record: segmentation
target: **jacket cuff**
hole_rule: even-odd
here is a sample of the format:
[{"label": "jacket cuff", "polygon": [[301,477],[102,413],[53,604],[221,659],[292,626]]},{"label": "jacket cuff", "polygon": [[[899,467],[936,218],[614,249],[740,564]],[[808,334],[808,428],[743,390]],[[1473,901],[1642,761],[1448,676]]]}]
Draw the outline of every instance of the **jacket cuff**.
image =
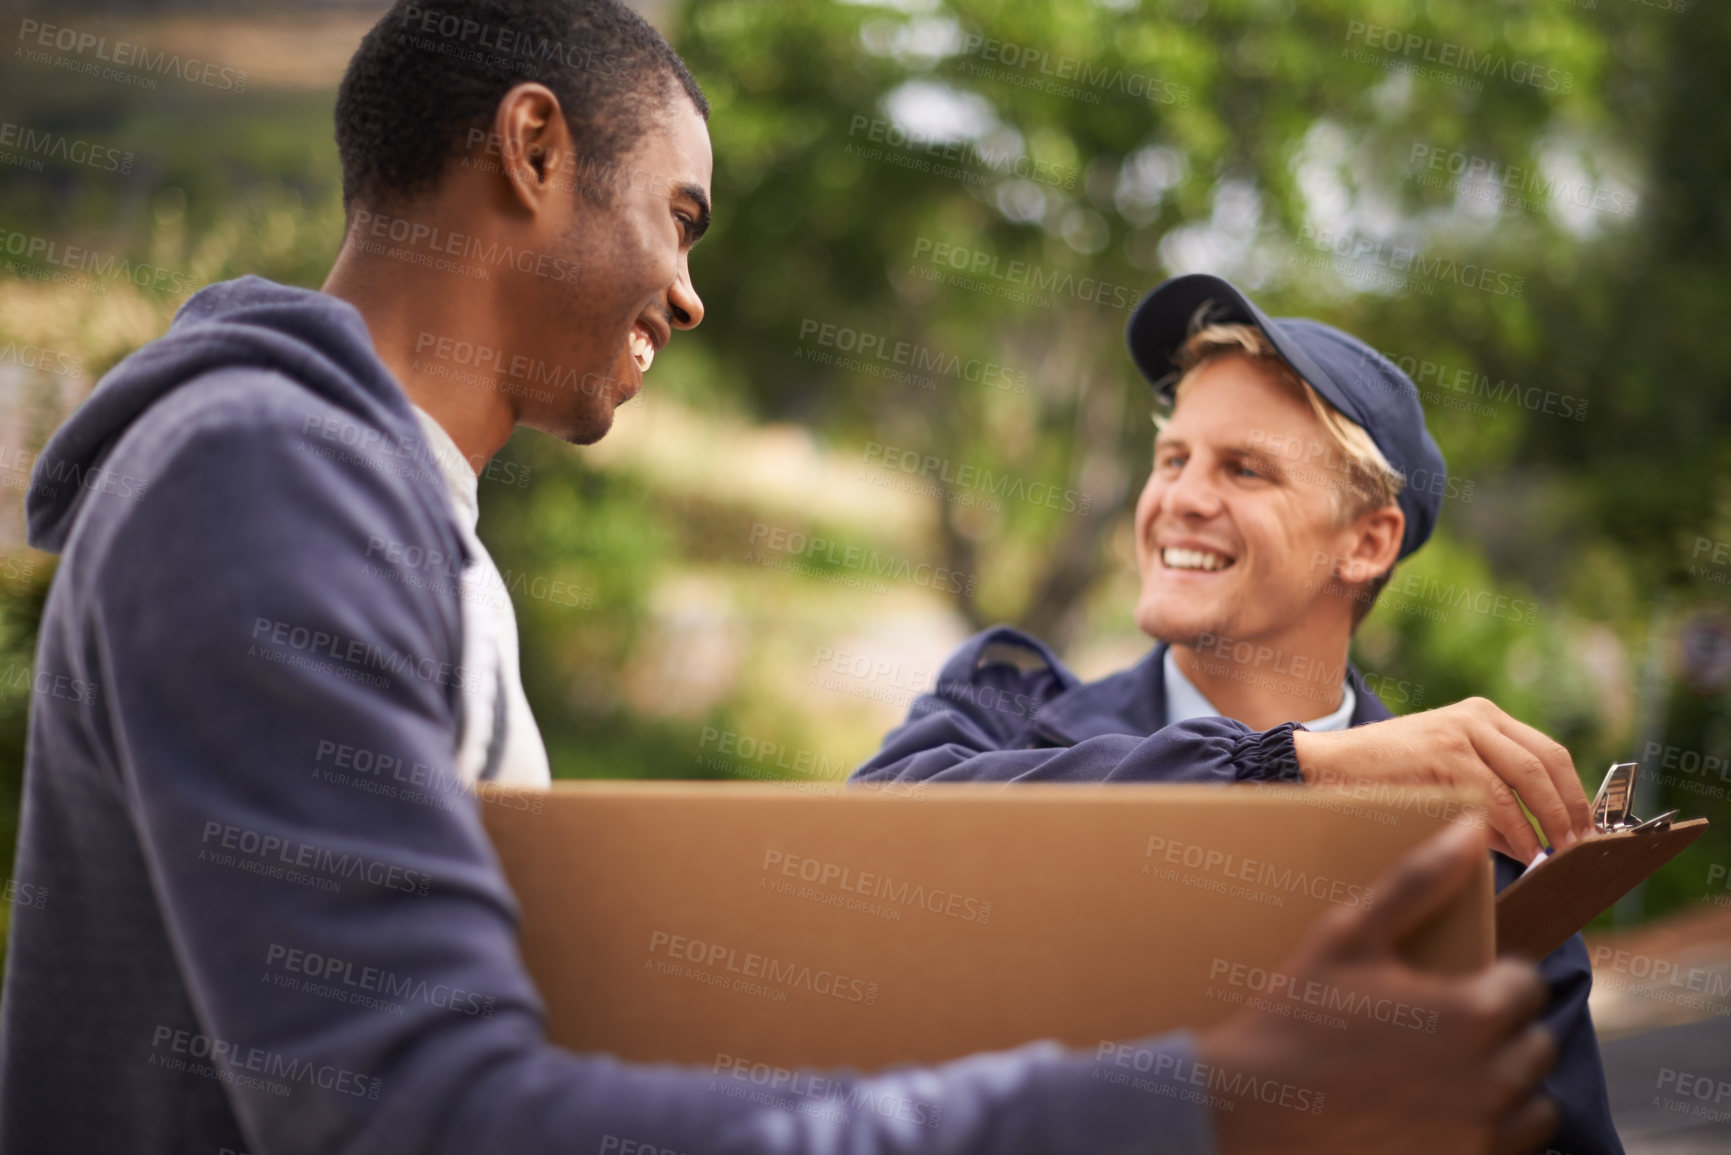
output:
[{"label": "jacket cuff", "polygon": [[1253,732],[1237,740],[1230,756],[1238,780],[1303,783],[1293,738],[1293,732],[1307,729],[1301,723],[1289,722],[1259,733]]}]

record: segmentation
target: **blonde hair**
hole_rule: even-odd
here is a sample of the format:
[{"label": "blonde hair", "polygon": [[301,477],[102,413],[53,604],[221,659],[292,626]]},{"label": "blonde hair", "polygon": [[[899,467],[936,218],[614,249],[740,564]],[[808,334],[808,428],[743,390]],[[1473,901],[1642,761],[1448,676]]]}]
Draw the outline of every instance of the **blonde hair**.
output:
[{"label": "blonde hair", "polygon": [[1202,323],[1200,311],[1190,336],[1172,357],[1183,373],[1174,390],[1174,406],[1204,367],[1228,355],[1244,355],[1308,404],[1340,456],[1343,483],[1329,486],[1337,515],[1342,525],[1365,513],[1395,504],[1405,480],[1390,464],[1364,429],[1325,400],[1278,352],[1259,328],[1243,323]]}]

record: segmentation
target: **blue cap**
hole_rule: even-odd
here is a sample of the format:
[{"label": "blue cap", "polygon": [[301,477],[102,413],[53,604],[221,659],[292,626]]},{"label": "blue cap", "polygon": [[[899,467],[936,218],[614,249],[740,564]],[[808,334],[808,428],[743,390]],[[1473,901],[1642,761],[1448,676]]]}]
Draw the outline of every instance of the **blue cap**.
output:
[{"label": "blue cap", "polygon": [[1126,334],[1134,361],[1162,399],[1170,403],[1182,373],[1173,358],[1189,337],[1192,318],[1206,304],[1208,323],[1250,323],[1261,331],[1293,369],[1339,412],[1363,428],[1405,483],[1396,500],[1406,519],[1400,555],[1403,559],[1427,541],[1436,523],[1446,486],[1446,467],[1440,451],[1427,429],[1416,386],[1399,368],[1367,344],[1331,326],[1303,318],[1269,318],[1228,281],[1211,275],[1193,274],[1169,279],[1151,290],[1131,315]]}]

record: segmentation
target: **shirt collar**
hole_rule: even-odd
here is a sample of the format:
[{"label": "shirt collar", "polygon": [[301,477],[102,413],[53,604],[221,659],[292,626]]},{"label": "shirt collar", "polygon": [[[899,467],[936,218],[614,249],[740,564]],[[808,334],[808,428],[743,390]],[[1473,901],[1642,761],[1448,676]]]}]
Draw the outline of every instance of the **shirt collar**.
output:
[{"label": "shirt collar", "polygon": [[452,438],[432,415],[411,402],[411,407],[422,428],[427,444],[428,453],[443,477],[454,506],[469,530],[474,531],[478,524],[478,477]]},{"label": "shirt collar", "polygon": [[[1165,647],[1163,657],[1165,705],[1168,724],[1198,718],[1222,716],[1220,712],[1180,669],[1170,647]],[[1307,730],[1318,732],[1348,729],[1357,705],[1357,696],[1350,677],[1343,680],[1342,701],[1337,709],[1319,718],[1302,723]]]},{"label": "shirt collar", "polygon": [[[1039,708],[1035,721],[1036,730],[1048,740],[1068,745],[1106,734],[1127,734],[1145,738],[1178,718],[1169,715],[1166,670],[1167,645],[1161,642],[1134,666],[1094,682],[1078,685],[1049,699]],[[1310,729],[1343,728],[1386,719],[1392,715],[1379,699],[1364,686],[1357,671],[1349,664],[1345,675],[1346,688],[1341,706],[1334,712],[1305,726]],[[1208,703],[1205,716],[1218,716],[1218,711]],[[1199,699],[1208,701],[1196,690]]]},{"label": "shirt collar", "polygon": [[1171,648],[1166,647],[1163,657],[1163,671],[1166,715],[1169,724],[1197,718],[1219,716],[1220,712],[1187,677],[1178,665]]}]

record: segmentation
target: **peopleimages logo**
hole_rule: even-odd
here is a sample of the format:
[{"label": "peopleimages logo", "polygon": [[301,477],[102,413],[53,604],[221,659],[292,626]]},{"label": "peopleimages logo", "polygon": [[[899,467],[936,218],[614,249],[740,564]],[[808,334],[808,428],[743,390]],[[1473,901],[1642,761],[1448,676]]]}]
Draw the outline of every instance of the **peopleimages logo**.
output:
[{"label": "peopleimages logo", "polygon": [[1394,605],[1400,597],[1411,598],[1449,609],[1465,607],[1476,613],[1530,626],[1537,622],[1538,602],[1509,597],[1487,590],[1447,583],[1415,573],[1408,573],[1392,578],[1385,590]]},{"label": "peopleimages logo", "polygon": [[[803,318],[798,335],[801,342],[854,355],[854,363],[842,363],[843,368],[859,368],[875,360],[913,371],[938,373],[970,382],[1021,394],[1028,393],[1029,379],[1026,370],[1014,370],[1003,364],[978,358],[965,359],[957,354],[855,328]],[[820,360],[816,355],[807,354],[807,359]]]},{"label": "peopleimages logo", "polygon": [[1345,40],[1361,42],[1368,48],[1416,61],[1437,65],[1476,77],[1504,80],[1566,95],[1574,91],[1574,78],[1572,73],[1529,61],[1513,60],[1500,54],[1476,51],[1460,44],[1361,21],[1349,21]]},{"label": "peopleimages logo", "polygon": [[1639,206],[1639,196],[1606,186],[1598,186],[1559,175],[1547,176],[1531,168],[1504,164],[1496,160],[1415,141],[1409,154],[1407,175],[1425,187],[1443,188],[1477,199],[1532,211],[1544,211],[1553,201],[1612,215],[1632,216]]},{"label": "peopleimages logo", "polygon": [[[1191,90],[1186,86],[1083,58],[1056,54],[1044,48],[1030,47],[970,33],[964,41],[962,54],[1001,65],[1006,69],[1033,73],[1028,79],[1017,80],[999,70],[987,70],[964,64],[963,71],[994,76],[1009,83],[1093,103],[1100,103],[1098,92],[1086,92],[1084,88],[1121,94],[1157,103],[1187,107],[1191,101]],[[1060,83],[1073,81],[1082,88]]]},{"label": "peopleimages logo", "polygon": [[[1209,981],[1288,1003],[1312,1007],[1324,1012],[1338,1012],[1428,1034],[1436,1033],[1440,1017],[1439,1012],[1388,998],[1374,999],[1368,994],[1278,971],[1271,971],[1244,963],[1216,957],[1210,963]],[[1289,1015],[1287,1008],[1275,1003],[1257,1008]]]},{"label": "peopleimages logo", "polygon": [[[22,344],[16,341],[7,341],[0,349],[0,364],[11,363],[27,369],[62,376],[82,376],[85,368],[83,359],[75,355],[28,343]],[[0,458],[4,457],[6,451],[0,450]]]},{"label": "peopleimages logo", "polygon": [[161,51],[155,53],[140,43],[109,39],[88,31],[25,19],[20,24],[17,40],[35,43],[38,47],[78,56],[90,55],[97,61],[117,66],[109,69],[97,64],[81,64],[67,56],[51,57],[48,53],[27,47],[16,49],[14,54],[32,62],[49,64],[77,73],[98,75],[105,79],[121,80],[154,90],[154,77],[138,73],[172,76],[190,83],[240,93],[246,90],[248,72]]},{"label": "peopleimages logo", "polygon": [[[1408,278],[1415,275],[1433,281],[1453,284],[1515,299],[1523,299],[1525,278],[1477,264],[1431,255],[1422,250],[1402,247],[1361,235],[1320,230],[1309,224],[1300,227],[1298,241],[1318,251],[1349,262],[1347,267],[1336,266],[1336,272],[1348,279],[1362,279],[1394,288],[1408,287]],[[1358,277],[1351,270],[1354,265],[1372,276]]]},{"label": "peopleimages logo", "polygon": [[119,473],[105,465],[84,466],[64,458],[42,459],[20,449],[0,450],[0,471],[29,478],[32,490],[54,493],[61,484],[68,483],[92,493],[129,500],[141,500],[149,490],[150,481],[133,475]]},{"label": "peopleimages logo", "polygon": [[1198,635],[1193,647],[1199,658],[1211,657],[1243,667],[1262,669],[1296,680],[1318,682],[1337,692],[1344,679],[1345,665],[1339,662],[1331,663],[1304,653],[1292,653],[1266,646],[1209,633]]},{"label": "peopleimages logo", "polygon": [[[733,1093],[746,1087],[760,1089],[768,1105],[812,1117],[845,1121],[850,1112],[861,1110],[884,1117],[934,1128],[942,1121],[942,1106],[905,1098],[850,1079],[825,1078],[806,1071],[797,1071],[719,1052],[711,1069],[719,1081],[711,1084],[711,1090],[720,1090],[735,1097],[746,1097]],[[836,1112],[825,1115],[811,1108],[820,1105],[833,1106]]]},{"label": "peopleimages logo", "polygon": [[[368,641],[290,622],[260,617],[255,619],[248,656],[279,659],[290,652],[311,657],[323,657],[355,667],[357,671],[377,669],[393,675],[409,674],[439,685],[464,689],[466,668],[429,657],[419,657]],[[367,684],[388,685],[388,681],[381,678]]]},{"label": "peopleimages logo", "polygon": [[[158,290],[167,289],[176,295],[188,293],[200,286],[197,281],[183,273],[145,262],[133,262],[117,255],[15,231],[0,229],[0,252],[27,261],[35,261],[105,280],[129,281],[137,287]],[[13,271],[23,275],[30,275],[29,270],[14,266]]]},{"label": "peopleimages logo", "polygon": [[971,464],[957,464],[949,460],[915,450],[869,441],[862,457],[863,464],[878,464],[883,470],[940,481],[948,488],[988,493],[999,502],[1020,501],[1067,513],[1090,514],[1091,497],[1074,490],[1064,489],[1042,482],[1027,483],[1022,477]]},{"label": "peopleimages logo", "polygon": [[[466,16],[409,3],[402,9],[407,42],[417,47],[473,63],[520,67],[528,63],[554,63],[569,69],[588,71],[611,77],[617,71],[618,61],[614,55],[598,55],[592,48],[582,44],[571,44],[496,24],[480,22]],[[450,43],[442,45],[435,41],[415,38],[417,32],[421,38],[439,37]]]},{"label": "peopleimages logo", "polygon": [[[1731,976],[1710,967],[1686,966],[1676,960],[1616,948],[1605,943],[1594,947],[1592,962],[1596,983],[1604,982],[1614,990],[1630,990],[1635,993],[1687,1006],[1704,1007],[1731,996]],[[1625,975],[1647,982],[1646,986],[1636,986],[1612,976]],[[1685,1001],[1685,996],[1696,996]]]},{"label": "peopleimages logo", "polygon": [[760,980],[779,989],[800,988],[812,993],[867,1006],[876,1005],[879,984],[831,970],[775,958],[716,942],[656,930],[651,933],[649,953],[704,968],[717,968],[746,980]]},{"label": "peopleimages logo", "polygon": [[243,1077],[245,1073],[254,1073],[265,1079],[299,1084],[372,1100],[378,1100],[383,1080],[329,1064],[322,1064],[257,1047],[245,1046],[219,1038],[159,1024],[153,1028],[150,1064],[176,1070],[188,1069],[185,1059],[208,1060],[211,1070],[194,1071],[227,1082],[247,1086],[253,1085]]},{"label": "peopleimages logo", "polygon": [[1371,908],[1376,895],[1373,888],[1340,880],[1333,880],[1289,867],[1283,869],[1272,862],[1244,857],[1198,844],[1170,840],[1158,835],[1150,835],[1146,842],[1144,874],[1152,874],[1150,867],[1156,860],[1166,864],[1292,894],[1303,893],[1313,898],[1352,908]]},{"label": "peopleimages logo", "polygon": [[474,261],[555,281],[576,282],[581,278],[581,264],[564,256],[485,240],[477,235],[451,231],[418,220],[356,209],[351,226],[351,235],[361,241],[371,238],[386,240],[410,250],[424,250],[426,254]]},{"label": "peopleimages logo", "polygon": [[442,1009],[481,1018],[493,1018],[496,999],[444,983],[430,983],[424,978],[400,975],[388,969],[360,964],[348,959],[273,942],[267,946],[265,965],[308,979],[370,995],[421,1002]]},{"label": "peopleimages logo", "polygon": [[[761,523],[754,523],[749,538],[747,560],[768,565],[763,550],[802,560],[801,565],[811,568],[810,563],[817,562],[861,575],[907,582],[941,592],[974,594],[977,584],[976,576],[892,554],[880,554],[874,549],[840,543],[823,537]],[[818,568],[813,576],[824,572]]]},{"label": "peopleimages logo", "polygon": [[[355,854],[214,820],[205,821],[198,860],[223,865],[234,865],[227,859],[237,855],[321,874],[329,880],[356,880],[390,890],[423,896],[429,893],[433,878],[428,873]],[[338,883],[317,888],[333,892],[341,889]]]},{"label": "peopleimages logo", "polygon": [[[784,850],[771,848],[766,850],[761,868],[763,872],[864,896],[905,908],[915,907],[968,922],[989,923],[992,909],[990,901],[916,883]],[[760,879],[759,886],[765,889],[767,880]]]},{"label": "peopleimages logo", "polygon": [[[1114,1084],[1205,1106],[1221,1111],[1232,1111],[1240,1101],[1252,1100],[1310,1114],[1319,1114],[1324,1110],[1325,1094],[1190,1059],[1166,1050],[1102,1040],[1097,1047],[1095,1076]],[[1107,1064],[1148,1074],[1150,1078],[1135,1078],[1122,1072],[1106,1070]],[[1220,1097],[1201,1091],[1183,1089],[1182,1085],[1224,1092]]]},{"label": "peopleimages logo", "polygon": [[[1495,417],[1499,410],[1485,402],[1514,403],[1531,412],[1557,416],[1579,422],[1587,419],[1591,399],[1536,386],[1527,386],[1501,378],[1495,380],[1473,368],[1453,366],[1384,349],[1380,355],[1399,368],[1412,382],[1423,402],[1443,408],[1462,410],[1478,416]],[[1392,380],[1379,368],[1372,367],[1357,373],[1356,380],[1386,393],[1404,389],[1404,383]],[[1369,363],[1372,355],[1366,354],[1362,361]]]},{"label": "peopleimages logo", "polygon": [[15,156],[0,156],[0,160],[40,172],[43,167],[40,157],[125,175],[132,173],[134,153],[45,130],[38,130],[8,121],[0,121],[0,148],[20,150]]},{"label": "peopleimages logo", "polygon": [[8,694],[29,688],[39,695],[79,705],[95,705],[100,692],[100,683],[64,674],[55,674],[47,670],[34,670],[29,663],[15,661],[8,664],[5,674],[0,674],[0,692]]},{"label": "peopleimages logo", "polygon": [[[1137,292],[1129,287],[1089,277],[1076,278],[1075,274],[1013,259],[1007,261],[991,252],[922,237],[916,238],[912,257],[917,261],[923,260],[940,270],[947,268],[964,275],[955,284],[1015,300],[1026,300],[1042,307],[1049,305],[1051,296],[1069,296],[1086,303],[1100,304],[1115,309],[1128,309],[1138,298]],[[972,278],[985,278],[999,283],[1000,292]]]},{"label": "peopleimages logo", "polygon": [[[1008,176],[1063,188],[1074,187],[1079,175],[1077,167],[1056,164],[1009,151],[993,151],[974,141],[948,139],[915,129],[907,129],[892,122],[856,114],[850,118],[848,149],[868,159],[878,159],[850,139],[861,133],[869,144],[882,144],[891,148],[923,153],[937,160],[977,166],[1000,176]],[[939,175],[956,176],[971,184],[982,184],[983,178],[977,173],[939,167]]]}]

